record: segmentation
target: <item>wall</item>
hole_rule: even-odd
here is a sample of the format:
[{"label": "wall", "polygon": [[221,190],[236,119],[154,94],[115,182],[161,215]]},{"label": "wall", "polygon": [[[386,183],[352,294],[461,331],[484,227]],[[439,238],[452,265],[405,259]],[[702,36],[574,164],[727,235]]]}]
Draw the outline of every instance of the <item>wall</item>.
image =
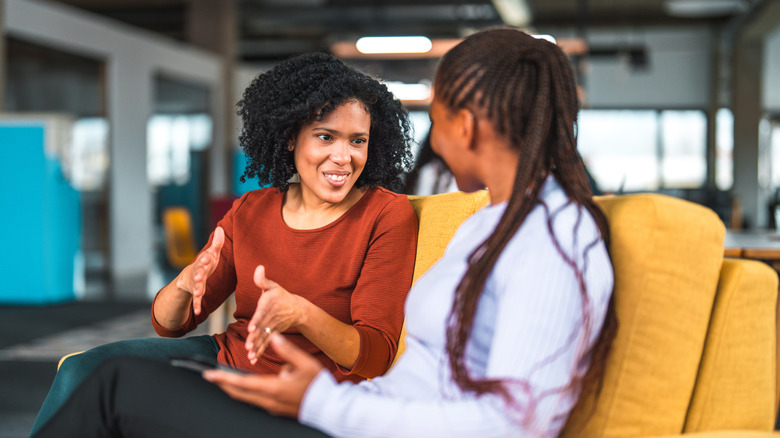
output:
[{"label": "wall", "polygon": [[[619,28],[595,28],[587,30],[587,40],[592,50],[617,50],[631,47],[645,49],[647,64],[643,67],[631,67],[627,57],[614,55],[590,56],[584,67],[583,83],[586,93],[586,106],[593,108],[706,108],[709,103],[712,32],[708,27],[700,26],[683,29],[670,27],[649,27],[637,29]],[[543,28],[539,33],[548,33],[558,38],[569,38],[577,36],[573,29]]]},{"label": "wall", "polygon": [[711,32],[706,28],[690,29],[650,28],[639,31],[613,32],[609,31],[589,33],[589,42],[592,47],[613,47],[618,48],[622,45],[634,45],[646,47],[647,66],[632,69],[625,57],[593,58],[587,77],[586,88],[589,107],[666,108],[705,108],[709,105],[711,56]]}]

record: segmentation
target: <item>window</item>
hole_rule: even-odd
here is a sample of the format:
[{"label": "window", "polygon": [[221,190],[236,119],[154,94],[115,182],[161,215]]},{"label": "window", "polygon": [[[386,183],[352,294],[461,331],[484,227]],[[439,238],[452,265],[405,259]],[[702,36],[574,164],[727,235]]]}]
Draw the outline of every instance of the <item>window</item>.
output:
[{"label": "window", "polygon": [[578,142],[580,153],[600,189],[609,192],[653,190],[664,188],[695,188],[703,185],[706,178],[706,116],[702,111],[690,110],[582,110],[579,117]]},{"label": "window", "polygon": [[734,125],[732,112],[729,109],[723,108],[717,111],[716,120],[716,140],[715,177],[717,187],[722,190],[729,190],[733,185],[733,125]]},{"label": "window", "polygon": [[770,170],[771,176],[770,184],[772,189],[776,190],[780,189],[780,118],[776,119],[767,119],[763,121],[761,126],[764,139],[768,147],[771,158],[771,166]]},{"label": "window", "polygon": [[170,184],[184,185],[190,178],[190,159],[191,151],[201,151],[207,148],[211,141],[212,122],[210,116],[204,114],[182,115],[153,115],[148,124],[147,139],[148,176],[150,183],[155,186]]}]

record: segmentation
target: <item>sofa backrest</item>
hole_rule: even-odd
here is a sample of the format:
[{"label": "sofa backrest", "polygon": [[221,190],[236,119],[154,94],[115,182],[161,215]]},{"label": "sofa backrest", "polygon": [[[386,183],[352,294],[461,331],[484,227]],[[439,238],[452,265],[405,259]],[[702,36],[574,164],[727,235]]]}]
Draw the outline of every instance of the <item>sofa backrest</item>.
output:
[{"label": "sofa backrest", "polygon": [[572,413],[562,435],[566,437],[619,437],[678,434],[683,431],[698,372],[723,258],[724,226],[714,212],[696,204],[663,195],[643,194],[596,198],[608,219],[611,236],[610,252],[615,273],[615,304],[619,327],[608,361],[600,397],[594,407],[592,394],[584,394]]},{"label": "sofa backrest", "polygon": [[447,245],[461,223],[488,203],[489,199],[488,192],[484,190],[468,194],[461,192],[457,192],[425,196],[409,196],[409,200],[417,215],[419,224],[418,240],[413,279],[413,283],[424,273],[442,256]]}]

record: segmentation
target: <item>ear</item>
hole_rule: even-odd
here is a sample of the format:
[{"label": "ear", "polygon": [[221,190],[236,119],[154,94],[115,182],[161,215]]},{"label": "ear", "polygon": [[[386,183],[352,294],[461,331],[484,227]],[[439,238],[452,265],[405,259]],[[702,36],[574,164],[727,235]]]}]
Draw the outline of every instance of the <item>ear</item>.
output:
[{"label": "ear", "polygon": [[475,141],[477,126],[477,121],[475,116],[469,109],[460,109],[456,115],[456,127],[463,139],[464,143],[468,145],[469,149],[474,149],[476,145]]}]

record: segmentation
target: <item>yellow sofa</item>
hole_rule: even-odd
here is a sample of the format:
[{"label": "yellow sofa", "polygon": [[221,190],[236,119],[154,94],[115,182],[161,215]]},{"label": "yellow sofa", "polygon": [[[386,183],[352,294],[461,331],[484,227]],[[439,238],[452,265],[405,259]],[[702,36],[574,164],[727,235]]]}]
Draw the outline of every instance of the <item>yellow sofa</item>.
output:
[{"label": "yellow sofa", "polygon": [[[620,326],[608,363],[600,397],[594,407],[592,394],[584,394],[571,416],[561,437],[671,437],[684,436],[693,438],[780,437],[773,430],[778,401],[776,356],[777,342],[776,314],[778,279],[775,271],[760,262],[723,258],[724,225],[712,211],[692,203],[661,195],[645,194],[595,198],[609,219],[611,238],[610,251],[615,271],[615,305]],[[486,191],[471,194],[457,193],[408,198],[419,218],[419,235],[414,274],[415,281],[442,255],[449,240],[462,222],[489,201]],[[403,354],[403,336],[398,354]]]},{"label": "yellow sofa", "polygon": [[[643,194],[595,198],[609,220],[612,240],[610,250],[615,270],[615,304],[620,327],[608,362],[602,392],[595,406],[592,394],[584,394],[571,416],[561,437],[642,437],[661,436],[722,437],[778,437],[773,431],[777,409],[776,318],[778,279],[774,270],[759,262],[723,258],[724,225],[712,211],[692,203],[661,195]],[[462,221],[488,202],[487,192],[470,194],[456,193],[409,198],[421,222],[414,277],[415,281],[439,258],[452,235]]]}]

